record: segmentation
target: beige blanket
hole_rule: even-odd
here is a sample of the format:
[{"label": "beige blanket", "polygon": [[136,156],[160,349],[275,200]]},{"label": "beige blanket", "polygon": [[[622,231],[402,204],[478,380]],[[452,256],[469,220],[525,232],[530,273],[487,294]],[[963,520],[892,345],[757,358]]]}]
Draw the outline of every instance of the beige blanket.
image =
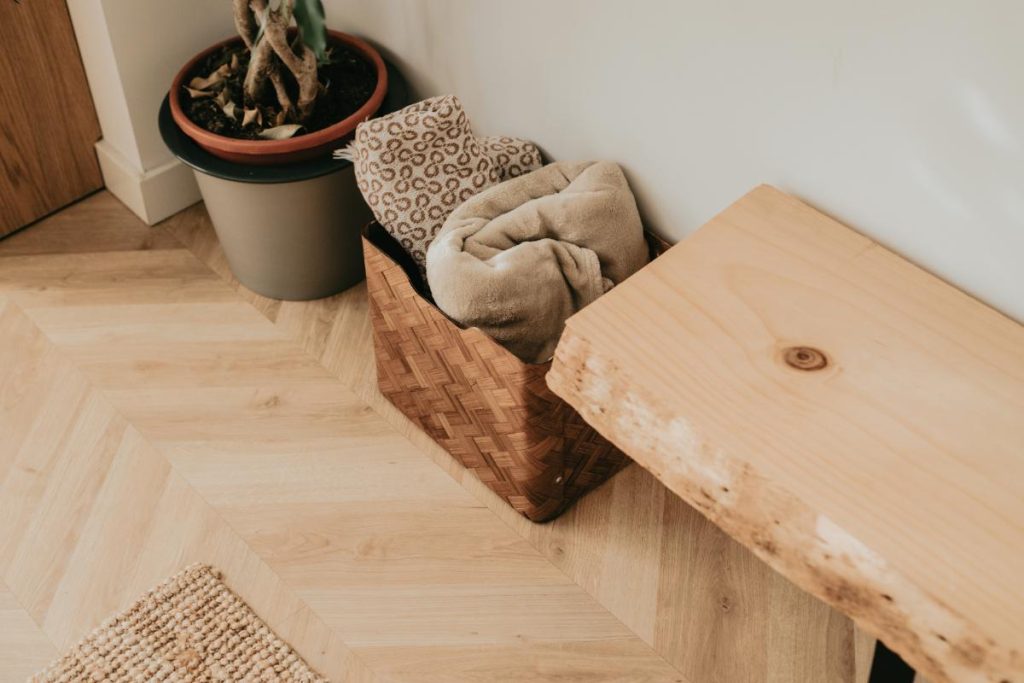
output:
[{"label": "beige blanket", "polygon": [[360,123],[350,147],[335,154],[353,161],[358,187],[377,220],[411,256],[420,272],[424,277],[426,250],[447,217],[457,206],[482,189],[541,167],[541,154],[533,143],[508,137],[482,137],[474,135],[458,97],[449,95],[427,99],[385,116]]},{"label": "beige blanket", "polygon": [[490,188],[467,200],[450,215],[427,252],[427,277],[435,302],[448,316],[467,327],[478,327],[526,362],[539,363],[550,359],[568,317],[632,274],[648,261],[648,251],[635,201],[620,167],[611,162],[565,162],[553,164]]}]

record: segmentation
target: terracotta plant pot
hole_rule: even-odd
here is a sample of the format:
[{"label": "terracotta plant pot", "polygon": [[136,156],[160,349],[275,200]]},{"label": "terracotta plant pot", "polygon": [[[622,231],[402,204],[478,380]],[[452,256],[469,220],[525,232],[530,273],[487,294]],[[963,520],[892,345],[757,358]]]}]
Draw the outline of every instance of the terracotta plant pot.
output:
[{"label": "terracotta plant pot", "polygon": [[180,102],[182,88],[185,78],[202,59],[226,45],[242,42],[240,38],[234,37],[219,42],[193,57],[175,76],[170,91],[170,107],[173,120],[181,130],[204,150],[222,159],[244,164],[262,165],[287,163],[311,159],[339,146],[338,142],[352,133],[358,124],[373,115],[380,107],[388,88],[388,75],[383,59],[373,47],[359,38],[338,31],[327,31],[334,41],[343,43],[365,56],[374,66],[377,74],[377,85],[369,99],[352,115],[326,128],[285,140],[249,140],[223,136],[209,131],[195,123],[186,116]]},{"label": "terracotta plant pot", "polygon": [[[198,185],[231,269],[241,283],[259,294],[277,299],[304,300],[332,295],[360,281],[364,275],[359,230],[373,217],[355,184],[353,164],[324,152],[315,158],[295,163],[260,165],[238,163],[214,156],[185,134],[172,117],[169,94],[162,103],[158,120],[161,137],[178,159],[194,169]],[[387,65],[390,87],[381,105],[380,114],[387,114],[407,106],[409,95],[406,81],[393,66]]]}]

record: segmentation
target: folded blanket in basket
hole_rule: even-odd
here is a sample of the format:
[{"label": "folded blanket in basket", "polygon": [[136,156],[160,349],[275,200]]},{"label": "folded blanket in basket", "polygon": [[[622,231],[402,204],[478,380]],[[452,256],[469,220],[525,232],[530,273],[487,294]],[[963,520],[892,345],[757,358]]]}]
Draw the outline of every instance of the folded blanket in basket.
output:
[{"label": "folded blanket in basket", "polygon": [[541,166],[540,150],[530,142],[508,137],[479,137],[473,134],[466,114],[456,96],[442,96],[425,100],[383,117],[369,120],[359,125],[349,149],[343,155],[353,160],[358,186],[378,221],[410,254],[423,275],[427,248],[451,211],[467,199],[481,190]]},{"label": "folded blanket in basket", "polygon": [[427,252],[427,277],[435,302],[443,312],[462,325],[479,327],[525,362],[539,363],[550,359],[567,318],[643,266],[650,258],[636,204],[621,169],[611,162],[555,163],[487,189],[466,201],[451,214]]}]

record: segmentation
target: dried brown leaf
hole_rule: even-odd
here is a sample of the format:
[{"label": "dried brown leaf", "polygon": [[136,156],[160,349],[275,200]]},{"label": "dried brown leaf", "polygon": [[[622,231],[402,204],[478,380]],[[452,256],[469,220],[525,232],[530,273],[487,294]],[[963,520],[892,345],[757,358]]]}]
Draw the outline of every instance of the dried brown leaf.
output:
[{"label": "dried brown leaf", "polygon": [[292,137],[303,127],[298,124],[287,124],[273,127],[260,132],[259,136],[266,139],[277,140],[287,139]]},{"label": "dried brown leaf", "polygon": [[190,87],[200,90],[204,90],[216,86],[221,85],[229,73],[229,65],[223,64],[208,76],[204,78],[198,76],[193,78],[189,83]]},{"label": "dried brown leaf", "polygon": [[256,121],[259,115],[259,110],[255,108],[251,109],[244,109],[242,125],[243,127],[247,126]]},{"label": "dried brown leaf", "polygon": [[236,106],[233,101],[229,101],[222,106],[222,110],[225,115],[232,120],[236,120]]},{"label": "dried brown leaf", "polygon": [[191,87],[186,86],[186,90],[189,92],[190,96],[194,99],[200,99],[213,97],[214,93],[203,90],[195,89]]}]

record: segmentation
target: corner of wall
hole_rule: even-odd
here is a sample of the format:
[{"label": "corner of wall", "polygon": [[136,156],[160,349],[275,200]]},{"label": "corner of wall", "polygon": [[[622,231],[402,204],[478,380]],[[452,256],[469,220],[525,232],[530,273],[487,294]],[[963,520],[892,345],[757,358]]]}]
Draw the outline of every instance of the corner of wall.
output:
[{"label": "corner of wall", "polygon": [[175,158],[151,170],[143,171],[137,168],[111,145],[102,139],[96,143],[97,155],[106,188],[146,223],[152,225],[201,200],[200,194],[192,170]]}]

